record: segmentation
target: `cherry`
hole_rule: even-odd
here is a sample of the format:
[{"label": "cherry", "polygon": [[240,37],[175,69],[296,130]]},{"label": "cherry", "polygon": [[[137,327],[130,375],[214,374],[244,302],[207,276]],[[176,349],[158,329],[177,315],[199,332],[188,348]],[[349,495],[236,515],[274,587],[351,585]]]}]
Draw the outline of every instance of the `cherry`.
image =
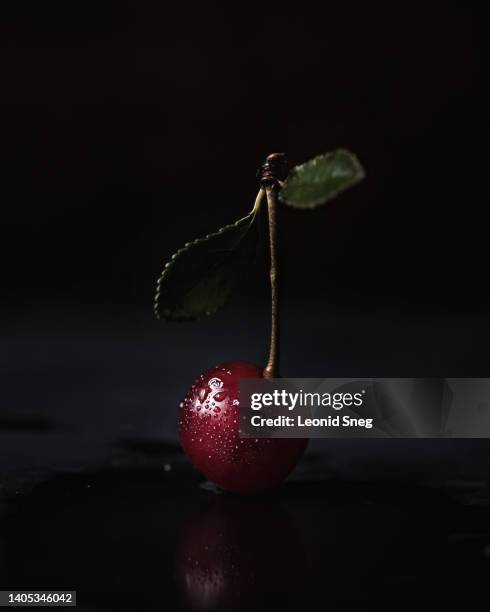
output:
[{"label": "cherry", "polygon": [[296,464],[304,452],[307,443],[306,439],[239,439],[239,381],[244,378],[262,378],[263,370],[255,365],[244,362],[231,362],[221,364],[205,372],[195,380],[181,405],[180,432],[182,446],[193,465],[209,480],[228,491],[244,493],[269,489],[283,481]]}]

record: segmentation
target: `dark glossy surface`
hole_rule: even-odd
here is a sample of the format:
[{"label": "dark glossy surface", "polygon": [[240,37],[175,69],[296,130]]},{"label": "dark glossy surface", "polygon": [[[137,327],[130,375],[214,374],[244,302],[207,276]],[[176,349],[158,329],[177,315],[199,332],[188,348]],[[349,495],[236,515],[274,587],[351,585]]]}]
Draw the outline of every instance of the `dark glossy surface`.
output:
[{"label": "dark glossy surface", "polygon": [[485,592],[490,568],[488,510],[473,492],[430,491],[414,488],[322,481],[303,481],[300,475],[272,495],[244,498],[203,490],[196,475],[179,456],[162,453],[161,460],[168,460],[167,467],[123,468],[55,477],[9,500],[1,523],[1,582],[9,588],[55,588],[76,589],[82,609],[161,609],[206,610],[263,609],[276,604],[285,609],[324,609],[322,602],[348,609],[375,604],[378,609],[409,609],[423,601],[445,606],[455,602],[468,603]]},{"label": "dark glossy surface", "polygon": [[[238,355],[255,363],[267,349],[267,337],[250,332],[267,327],[268,312],[260,304],[245,311],[231,307],[219,317],[193,326],[159,326],[148,311],[49,310],[5,316],[0,355],[2,369],[0,434],[0,587],[77,589],[81,610],[131,609],[180,610],[286,609],[412,609],[429,603],[436,608],[455,604],[469,606],[486,594],[490,564],[489,442],[456,440],[315,441],[290,479],[272,494],[243,499],[202,489],[201,478],[182,453],[177,440],[178,406],[193,376],[211,363]],[[484,320],[407,315],[330,313],[313,303],[309,317],[293,305],[283,314],[288,333],[284,335],[283,372],[295,376],[400,375],[483,374],[490,330]]]}]

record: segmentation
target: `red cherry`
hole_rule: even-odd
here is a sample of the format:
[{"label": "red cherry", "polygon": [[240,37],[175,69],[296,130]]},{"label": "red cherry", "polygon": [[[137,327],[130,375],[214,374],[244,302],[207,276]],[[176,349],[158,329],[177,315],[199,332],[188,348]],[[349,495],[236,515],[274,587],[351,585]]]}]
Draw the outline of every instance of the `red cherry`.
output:
[{"label": "red cherry", "polygon": [[181,405],[180,424],[180,433],[182,445],[192,464],[209,480],[226,490],[236,492],[253,492],[268,489],[282,482],[294,467],[304,452],[307,443],[306,439],[239,439],[239,383],[242,378],[262,378],[263,369],[245,362],[230,362],[219,365],[203,374],[195,380]]}]

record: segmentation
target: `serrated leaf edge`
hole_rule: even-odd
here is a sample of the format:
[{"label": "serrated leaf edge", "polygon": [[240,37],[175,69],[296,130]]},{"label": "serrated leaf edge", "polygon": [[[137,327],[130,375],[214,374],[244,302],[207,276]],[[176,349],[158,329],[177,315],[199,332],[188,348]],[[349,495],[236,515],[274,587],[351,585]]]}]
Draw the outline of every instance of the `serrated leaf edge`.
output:
[{"label": "serrated leaf edge", "polygon": [[[174,261],[184,252],[196,245],[205,242],[214,237],[219,235],[232,228],[237,227],[246,220],[250,218],[250,226],[253,221],[260,207],[262,196],[259,192],[253,209],[245,216],[232,223],[222,227],[215,232],[208,234],[204,237],[197,238],[190,242],[185,243],[184,247],[177,250],[164,265],[163,270],[157,281],[156,292],[154,300],[154,313],[157,319],[161,319],[159,312],[159,300],[161,293],[161,286],[169,270],[172,266]],[[215,313],[221,307],[218,307],[210,311],[206,311],[205,317]],[[169,320],[180,321],[189,320],[184,317],[183,318],[177,317],[173,318],[169,316]],[[234,246],[245,236],[243,235]]]}]

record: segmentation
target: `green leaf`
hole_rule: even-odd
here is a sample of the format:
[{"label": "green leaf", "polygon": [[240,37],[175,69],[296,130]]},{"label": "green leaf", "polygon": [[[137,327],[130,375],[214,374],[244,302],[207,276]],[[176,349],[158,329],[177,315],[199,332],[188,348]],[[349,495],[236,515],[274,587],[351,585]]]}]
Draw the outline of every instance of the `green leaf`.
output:
[{"label": "green leaf", "polygon": [[293,207],[307,209],[316,207],[329,201],[344,191],[356,184],[364,178],[365,173],[357,157],[346,149],[340,149],[334,152],[321,155],[307,162],[292,169],[279,193],[279,198],[287,204]]},{"label": "green leaf", "polygon": [[258,231],[251,231],[257,215],[258,205],[247,216],[211,234],[188,243],[174,254],[166,265],[158,281],[154,307],[157,318],[178,321],[193,320],[214,313],[226,303],[254,257]]}]

